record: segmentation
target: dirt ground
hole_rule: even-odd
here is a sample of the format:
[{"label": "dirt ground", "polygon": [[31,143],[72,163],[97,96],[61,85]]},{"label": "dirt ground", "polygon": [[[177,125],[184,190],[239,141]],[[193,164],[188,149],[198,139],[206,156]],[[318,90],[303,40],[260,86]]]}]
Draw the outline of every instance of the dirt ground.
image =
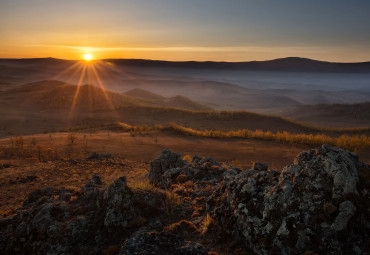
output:
[{"label": "dirt ground", "polygon": [[[156,157],[163,149],[167,148],[184,155],[196,155],[213,158],[218,161],[226,161],[243,168],[249,168],[253,161],[266,162],[271,169],[282,170],[284,166],[292,163],[294,158],[299,152],[310,149],[308,146],[283,144],[276,142],[251,139],[220,139],[195,137],[180,135],[170,132],[154,132],[135,134],[106,131],[95,133],[57,133],[26,136],[22,138],[22,154],[9,155],[9,149],[13,147],[17,151],[20,146],[16,138],[0,139],[0,213],[6,214],[20,206],[30,191],[49,186],[80,189],[95,173],[101,176],[105,185],[107,185],[120,176],[126,175],[129,185],[146,180],[150,161]],[[364,162],[370,162],[370,151],[359,152],[360,160]],[[107,157],[91,160],[87,159],[94,151]]]}]

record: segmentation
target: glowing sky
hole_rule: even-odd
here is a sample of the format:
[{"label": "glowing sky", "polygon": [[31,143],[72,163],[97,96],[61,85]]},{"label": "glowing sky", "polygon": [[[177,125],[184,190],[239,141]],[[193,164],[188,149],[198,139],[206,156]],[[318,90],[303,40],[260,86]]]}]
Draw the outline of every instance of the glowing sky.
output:
[{"label": "glowing sky", "polygon": [[91,53],[96,58],[135,58],[173,60],[211,60],[234,61],[262,60],[292,56],[307,57],[321,60],[353,62],[370,60],[370,0],[216,0],[0,0],[0,58],[51,57],[70,59],[81,59],[85,53]]}]

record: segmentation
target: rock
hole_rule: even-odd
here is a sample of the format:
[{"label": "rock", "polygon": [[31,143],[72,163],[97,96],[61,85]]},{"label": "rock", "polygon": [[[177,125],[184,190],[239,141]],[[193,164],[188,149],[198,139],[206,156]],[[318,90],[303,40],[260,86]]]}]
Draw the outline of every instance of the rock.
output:
[{"label": "rock", "polygon": [[353,204],[353,203],[347,200],[343,202],[342,202],[339,207],[339,212],[337,216],[331,226],[331,229],[335,231],[340,231],[345,229],[346,228],[349,221],[354,215],[356,210],[356,208]]},{"label": "rock", "polygon": [[125,239],[147,222],[148,217],[154,217],[160,212],[158,205],[162,205],[161,194],[157,195],[144,191],[135,192],[127,187],[125,176],[121,177],[116,180],[104,191],[100,176],[94,175],[90,181],[82,188],[81,192],[60,188],[49,187],[31,192],[27,199],[23,202],[23,207],[18,209],[17,215],[0,220],[0,246],[1,254],[101,254],[104,249],[113,244],[121,246]]},{"label": "rock", "polygon": [[151,254],[172,255],[174,254],[179,255],[207,255],[208,251],[201,245],[197,243],[193,242],[188,242],[177,236],[168,232],[147,232],[139,235],[126,241],[120,252],[121,255],[147,255]]},{"label": "rock", "polygon": [[0,164],[0,169],[3,169],[12,167],[12,165],[7,163],[3,164]]},{"label": "rock", "polygon": [[331,216],[333,214],[337,211],[337,207],[335,206],[331,203],[326,203],[323,205],[323,209],[327,214],[327,215]]},{"label": "rock", "polygon": [[128,188],[126,184],[126,179],[124,175],[113,182],[106,190],[103,195],[104,200],[103,200],[106,204],[106,211],[104,219],[104,226],[108,228],[113,227],[120,227],[124,228],[128,225],[130,221],[137,217],[137,212],[133,206],[132,192]]},{"label": "rock", "polygon": [[[2,254],[117,254],[121,246],[120,254],[207,254],[207,250],[198,243],[186,241],[173,233],[194,239],[198,236],[212,233],[211,237],[228,239],[223,232],[236,239],[249,249],[258,254],[369,254],[368,245],[370,229],[369,197],[370,183],[368,178],[370,171],[369,166],[358,161],[356,154],[333,147],[322,146],[314,150],[300,153],[292,164],[284,168],[282,172],[267,169],[266,165],[256,165],[250,170],[243,171],[226,163],[220,163],[208,158],[202,158],[198,156],[187,157],[188,161],[183,161],[180,155],[167,150],[163,151],[151,164],[149,176],[151,183],[164,188],[171,188],[171,193],[154,188],[148,190],[128,188],[124,175],[105,188],[100,177],[96,175],[79,191],[49,187],[31,192],[15,215],[0,219],[0,250]],[[170,198],[175,203],[182,204],[173,208],[169,203]],[[183,193],[183,201],[178,201],[179,192]],[[207,233],[201,230],[208,224]],[[207,222],[202,220],[207,213]]]},{"label": "rock", "polygon": [[94,174],[91,180],[85,185],[83,189],[85,190],[89,190],[99,188],[101,187],[103,183],[102,182],[100,176],[99,176],[95,174]]},{"label": "rock", "polygon": [[97,152],[93,152],[88,158],[88,159],[93,160],[94,159],[98,159],[99,158],[99,154]]},{"label": "rock", "polygon": [[198,156],[193,156],[190,165],[187,160],[182,160],[180,155],[165,149],[156,159],[152,161],[149,173],[149,181],[155,185],[164,188],[168,188],[174,184],[183,183],[188,180],[191,180],[197,182],[207,182],[214,184],[221,182],[225,178],[237,175],[241,170],[230,165],[223,165],[209,158],[202,158]]},{"label": "rock", "polygon": [[186,165],[186,161],[182,160],[180,155],[169,150],[163,150],[161,154],[155,159],[150,163],[149,180],[150,183],[157,184],[161,183],[162,179],[162,175],[168,170],[169,170],[173,168],[182,167]]},{"label": "rock", "polygon": [[254,162],[252,168],[253,170],[262,171],[267,171],[268,167],[268,165],[264,163],[256,162]]},{"label": "rock", "polygon": [[99,154],[96,152],[94,152],[86,159],[91,160],[106,159],[112,158],[112,155],[108,153],[106,154]]},{"label": "rock", "polygon": [[350,152],[337,148],[324,145],[314,150],[300,153],[295,160],[293,165],[286,166],[281,173],[274,171],[261,171],[259,167],[253,170],[244,171],[230,179],[225,179],[218,187],[207,202],[207,210],[211,216],[226,232],[240,240],[249,248],[257,254],[269,254],[273,253],[290,254],[302,254],[306,251],[321,254],[365,254],[370,231],[370,221],[368,209],[370,198],[359,191],[365,189],[369,190],[369,182],[364,178],[360,179],[360,169],[365,168],[369,172],[369,167],[358,161],[357,156]]}]

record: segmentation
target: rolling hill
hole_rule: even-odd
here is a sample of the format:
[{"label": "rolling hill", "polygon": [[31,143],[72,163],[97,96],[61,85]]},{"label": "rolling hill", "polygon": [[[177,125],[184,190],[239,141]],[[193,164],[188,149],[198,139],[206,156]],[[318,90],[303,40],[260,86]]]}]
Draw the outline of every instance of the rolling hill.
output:
[{"label": "rolling hill", "polygon": [[13,89],[6,91],[5,95],[9,96],[13,96],[13,100],[17,101],[26,106],[42,107],[65,109],[71,108],[73,104],[75,109],[82,111],[111,111],[123,107],[145,105],[144,101],[139,99],[123,95],[105,90],[105,89],[90,85],[83,85],[79,87],[77,86],[58,81],[42,81],[40,82],[32,83]]},{"label": "rolling hill", "polygon": [[[286,131],[292,133],[320,133],[324,132],[336,135],[344,132],[334,132],[313,127],[287,119],[275,116],[264,115],[246,111],[218,111],[179,109],[184,107],[191,108],[203,108],[199,104],[179,95],[168,99],[143,90],[132,91],[128,94],[136,94],[136,97],[124,95],[106,90],[90,85],[77,86],[58,81],[41,81],[20,86],[0,93],[0,117],[0,136],[7,136],[22,134],[30,134],[60,131],[67,129],[99,127],[113,123],[122,122],[133,125],[161,125],[173,122],[183,126],[200,130],[231,130],[244,129],[280,132]],[[148,100],[148,95],[152,98],[161,98],[161,101]],[[350,131],[358,134],[361,130]]]},{"label": "rolling hill", "polygon": [[[287,109],[296,108],[304,104],[334,104],[343,103],[352,104],[370,101],[370,89],[368,85],[370,80],[369,63],[332,63],[299,58],[286,58],[267,61],[258,61],[233,63],[229,62],[176,62],[147,60],[121,59],[101,60],[93,62],[106,89],[119,93],[123,93],[130,90],[139,89],[139,91],[132,91],[132,96],[146,100],[149,105],[186,108],[194,110],[208,110],[212,108],[218,110],[244,110],[267,114],[282,115]],[[41,80],[59,80],[69,84],[75,84],[79,83],[100,86],[96,79],[88,79],[94,76],[91,66],[87,68],[87,75],[81,79],[81,72],[86,63],[79,61],[48,58],[44,59],[0,59],[0,91],[8,90],[32,82],[37,82]],[[180,95],[202,105],[196,105],[183,98],[172,100],[160,99],[149,92],[168,98],[172,98]],[[145,96],[142,90],[148,91]]]},{"label": "rolling hill", "polygon": [[[366,62],[345,63],[321,61],[306,58],[294,57],[286,57],[277,59],[261,61],[233,62],[224,62],[206,61],[202,62],[194,61],[169,61],[140,59],[105,59],[102,61],[108,61],[116,65],[121,65],[125,67],[134,66],[144,68],[164,68],[197,69],[203,69],[224,70],[222,69],[237,70],[282,71],[293,72],[338,72],[361,73],[370,73],[370,61]],[[6,66],[10,64],[14,66],[15,65],[23,64],[25,66],[29,64],[36,64],[35,68],[39,65],[58,65],[62,66],[66,62],[79,62],[72,60],[66,60],[51,58],[39,58],[17,59],[4,59],[0,59],[0,65]]]},{"label": "rolling hill", "polygon": [[144,99],[154,101],[161,101],[166,99],[166,97],[159,95],[143,89],[139,88],[135,88],[135,89],[130,90],[123,93],[124,94],[130,96]]},{"label": "rolling hill", "polygon": [[167,97],[161,96],[152,92],[147,91],[143,89],[137,88],[136,88],[123,93],[125,95],[145,100],[147,100],[147,104],[153,105],[156,106],[171,107],[176,108],[187,109],[197,111],[209,111],[213,110],[212,108],[198,103],[184,96],[177,95],[173,97]]},{"label": "rolling hill", "polygon": [[331,127],[335,127],[339,126],[344,127],[365,126],[370,126],[370,102],[364,102],[366,103],[352,104],[327,104],[305,105],[299,106],[290,110],[285,113],[285,116],[291,118],[316,125],[321,125],[324,123],[331,123]]}]

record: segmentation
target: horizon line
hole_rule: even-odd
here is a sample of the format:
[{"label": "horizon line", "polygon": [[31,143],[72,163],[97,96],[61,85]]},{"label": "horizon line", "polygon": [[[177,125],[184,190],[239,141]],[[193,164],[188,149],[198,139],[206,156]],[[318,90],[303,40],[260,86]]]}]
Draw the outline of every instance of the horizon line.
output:
[{"label": "horizon line", "polygon": [[[308,60],[317,62],[321,62],[337,64],[353,64],[370,63],[370,60],[366,61],[354,62],[345,62],[321,60],[303,57],[291,56],[292,57],[287,57],[277,58],[262,60],[256,60],[234,61],[211,61],[203,60],[205,61],[189,60],[178,61],[174,60],[153,59],[133,58],[108,58],[94,59],[91,61],[113,60],[131,60],[154,61],[167,62],[180,63],[194,62],[197,63],[239,63],[262,62],[266,62],[279,60],[290,59],[295,59]],[[44,59],[50,59],[70,61],[85,61],[82,59],[67,59],[51,57],[39,57],[17,58],[1,58],[0,56],[0,60],[21,60]]]}]

